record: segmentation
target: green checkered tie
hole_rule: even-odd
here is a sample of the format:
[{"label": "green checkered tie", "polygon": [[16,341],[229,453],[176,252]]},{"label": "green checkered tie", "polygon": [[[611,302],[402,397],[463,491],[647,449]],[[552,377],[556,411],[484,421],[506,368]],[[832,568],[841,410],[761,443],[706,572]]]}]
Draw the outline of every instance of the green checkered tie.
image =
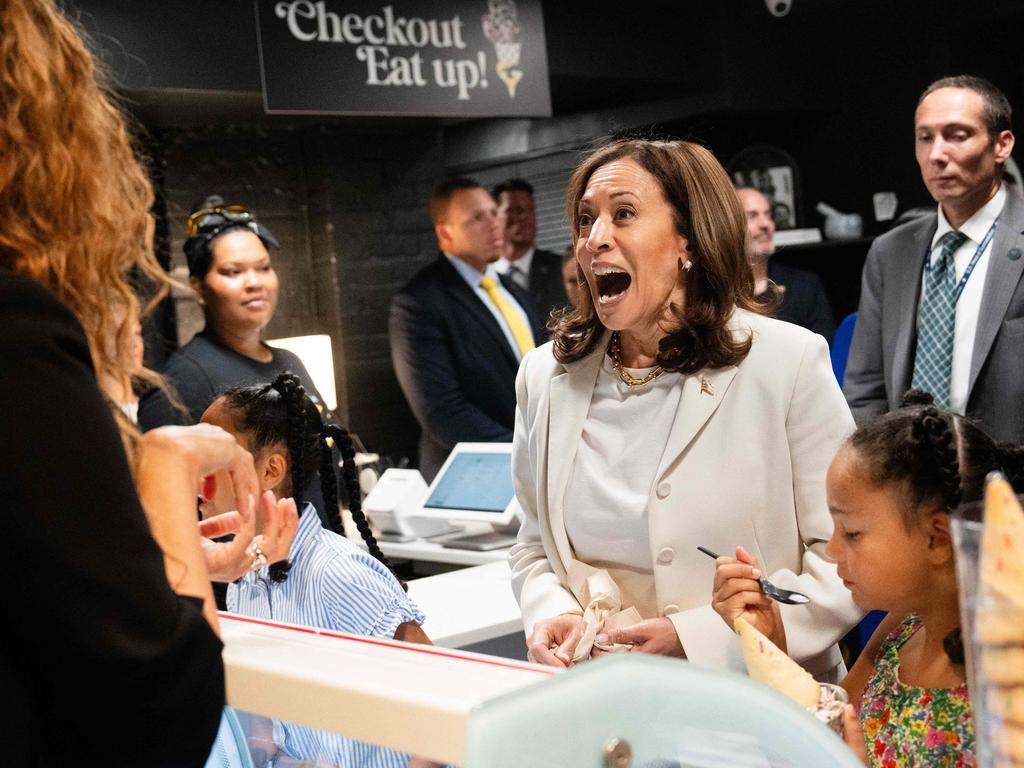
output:
[{"label": "green checkered tie", "polygon": [[954,263],[954,254],[969,237],[959,231],[950,231],[940,239],[941,255],[925,274],[924,296],[918,313],[917,330],[917,345],[911,387],[932,393],[936,406],[948,408],[952,359],[953,355],[957,284]]}]

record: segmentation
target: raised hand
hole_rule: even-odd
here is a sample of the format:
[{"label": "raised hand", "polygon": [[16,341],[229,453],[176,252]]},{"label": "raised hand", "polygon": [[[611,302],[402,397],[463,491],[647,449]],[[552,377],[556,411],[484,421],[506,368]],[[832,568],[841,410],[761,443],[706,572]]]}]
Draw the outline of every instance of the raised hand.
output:
[{"label": "raised hand", "polygon": [[[247,511],[232,511],[208,518],[199,523],[204,558],[212,580],[224,582],[233,581],[251,570],[286,559],[298,525],[297,509],[293,498],[276,499],[271,491],[267,491],[260,497],[261,533],[256,535],[255,501],[250,497]],[[234,532],[235,538],[228,542],[215,542],[210,539]]]},{"label": "raised hand", "polygon": [[713,585],[712,606],[731,629],[737,618],[742,618],[775,642],[782,650],[786,649],[785,634],[780,611],[777,603],[763,594],[758,579],[763,575],[757,562],[743,547],[736,547],[736,558],[720,557],[716,560],[716,571]]}]

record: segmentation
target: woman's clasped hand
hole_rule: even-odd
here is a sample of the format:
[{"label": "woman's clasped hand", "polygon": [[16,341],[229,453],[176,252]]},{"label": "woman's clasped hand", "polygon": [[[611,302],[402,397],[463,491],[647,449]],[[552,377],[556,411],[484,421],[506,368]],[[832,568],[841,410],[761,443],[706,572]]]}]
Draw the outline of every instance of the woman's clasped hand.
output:
[{"label": "woman's clasped hand", "polygon": [[582,635],[583,621],[582,616],[577,614],[565,614],[541,620],[535,624],[534,629],[528,640],[528,660],[552,666],[567,667],[571,665],[576,647]]},{"label": "woman's clasped hand", "polygon": [[[256,534],[256,507],[254,498],[249,497],[253,512],[230,511],[198,522],[204,555],[211,580],[227,583],[235,580],[249,571],[287,559],[290,546],[298,527],[298,513],[294,498],[277,499],[270,490],[260,495],[258,512],[262,515],[263,523],[262,533]],[[229,542],[219,542],[212,540],[234,533],[234,538]]]},{"label": "woman's clasped hand", "polygon": [[633,651],[662,655],[681,657],[685,655],[676,629],[670,619],[664,617],[647,619],[630,626],[608,630],[596,636],[592,656],[597,657],[606,653],[601,646],[626,645]]}]

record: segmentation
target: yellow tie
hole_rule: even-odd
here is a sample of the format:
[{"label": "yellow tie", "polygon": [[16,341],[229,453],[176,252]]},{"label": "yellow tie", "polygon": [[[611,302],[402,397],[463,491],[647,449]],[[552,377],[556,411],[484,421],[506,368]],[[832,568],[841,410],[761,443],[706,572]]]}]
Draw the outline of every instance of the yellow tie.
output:
[{"label": "yellow tie", "polygon": [[521,355],[524,355],[535,346],[532,333],[524,322],[519,314],[502,296],[494,279],[485,275],[481,280],[480,284],[506,321],[512,333]]}]

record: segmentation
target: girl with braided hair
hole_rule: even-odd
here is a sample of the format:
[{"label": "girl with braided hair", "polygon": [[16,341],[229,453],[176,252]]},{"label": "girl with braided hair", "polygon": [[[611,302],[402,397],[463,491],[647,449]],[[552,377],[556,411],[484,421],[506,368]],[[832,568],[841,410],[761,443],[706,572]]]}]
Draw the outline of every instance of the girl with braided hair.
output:
[{"label": "girl with braided hair", "polygon": [[[401,640],[429,642],[419,627],[424,617],[405,594],[405,585],[396,579],[362,512],[351,435],[340,426],[326,425],[298,376],[286,371],[269,384],[232,388],[216,399],[202,415],[202,421],[226,429],[254,458],[261,490],[273,490],[280,496],[293,497],[300,512],[299,528],[286,561],[274,563],[229,587],[228,610],[250,614],[266,602],[267,618],[312,625],[355,634],[394,637]],[[369,553],[346,540],[338,502],[338,488],[331,447],[337,445],[344,461],[342,475],[350,501],[350,512]],[[380,612],[338,603],[344,595],[359,600],[368,588],[381,601]],[[324,502],[321,519],[313,505],[303,499],[301,494],[318,475]],[[231,500],[216,498],[202,505],[204,516],[221,511]],[[287,599],[293,591],[297,598],[317,597],[318,606],[293,604]],[[315,592],[309,593],[306,585],[293,587],[288,583],[301,577],[316,582]],[[260,585],[250,596],[250,582],[269,581],[272,589]],[[376,587],[359,586],[355,594],[350,591],[367,579]],[[341,564],[354,570],[351,574],[336,571]],[[335,595],[323,593],[333,586],[341,590]],[[315,544],[308,550],[303,546],[309,538]]]},{"label": "girl with braided hair", "polygon": [[[837,564],[839,574],[859,608],[889,612],[842,683],[854,705],[847,709],[846,740],[868,766],[971,766],[975,764],[971,709],[966,683],[949,513],[962,502],[982,500],[986,474],[1000,469],[1016,488],[1024,487],[1024,453],[1019,447],[998,445],[970,419],[934,407],[931,396],[913,389],[905,396],[902,408],[878,418],[855,432],[838,452],[828,471],[826,491],[835,529],[825,551]],[[757,564],[740,550],[736,559],[720,557],[715,582],[714,607],[730,625],[739,616],[759,619],[761,629],[785,649],[785,630],[776,604],[766,600],[751,577]]]},{"label": "girl with braided hair", "polygon": [[[407,594],[381,551],[362,512],[352,441],[345,429],[325,423],[297,375],[285,371],[270,384],[233,388],[221,395],[203,412],[202,421],[224,429],[252,454],[261,490],[272,490],[280,497],[293,497],[300,512],[299,525],[286,560],[249,573],[228,587],[227,610],[241,614],[338,631],[350,634],[425,643],[431,642],[420,626],[425,617]],[[275,741],[288,757],[349,766],[396,767],[410,765],[408,755],[302,727],[287,725],[277,727]],[[345,538],[339,506],[332,445],[339,449],[344,461],[342,471],[352,516],[369,551],[365,551]],[[314,506],[301,496],[318,474],[324,503],[322,521]],[[204,517],[228,509],[233,501],[216,497],[201,506]]]}]

